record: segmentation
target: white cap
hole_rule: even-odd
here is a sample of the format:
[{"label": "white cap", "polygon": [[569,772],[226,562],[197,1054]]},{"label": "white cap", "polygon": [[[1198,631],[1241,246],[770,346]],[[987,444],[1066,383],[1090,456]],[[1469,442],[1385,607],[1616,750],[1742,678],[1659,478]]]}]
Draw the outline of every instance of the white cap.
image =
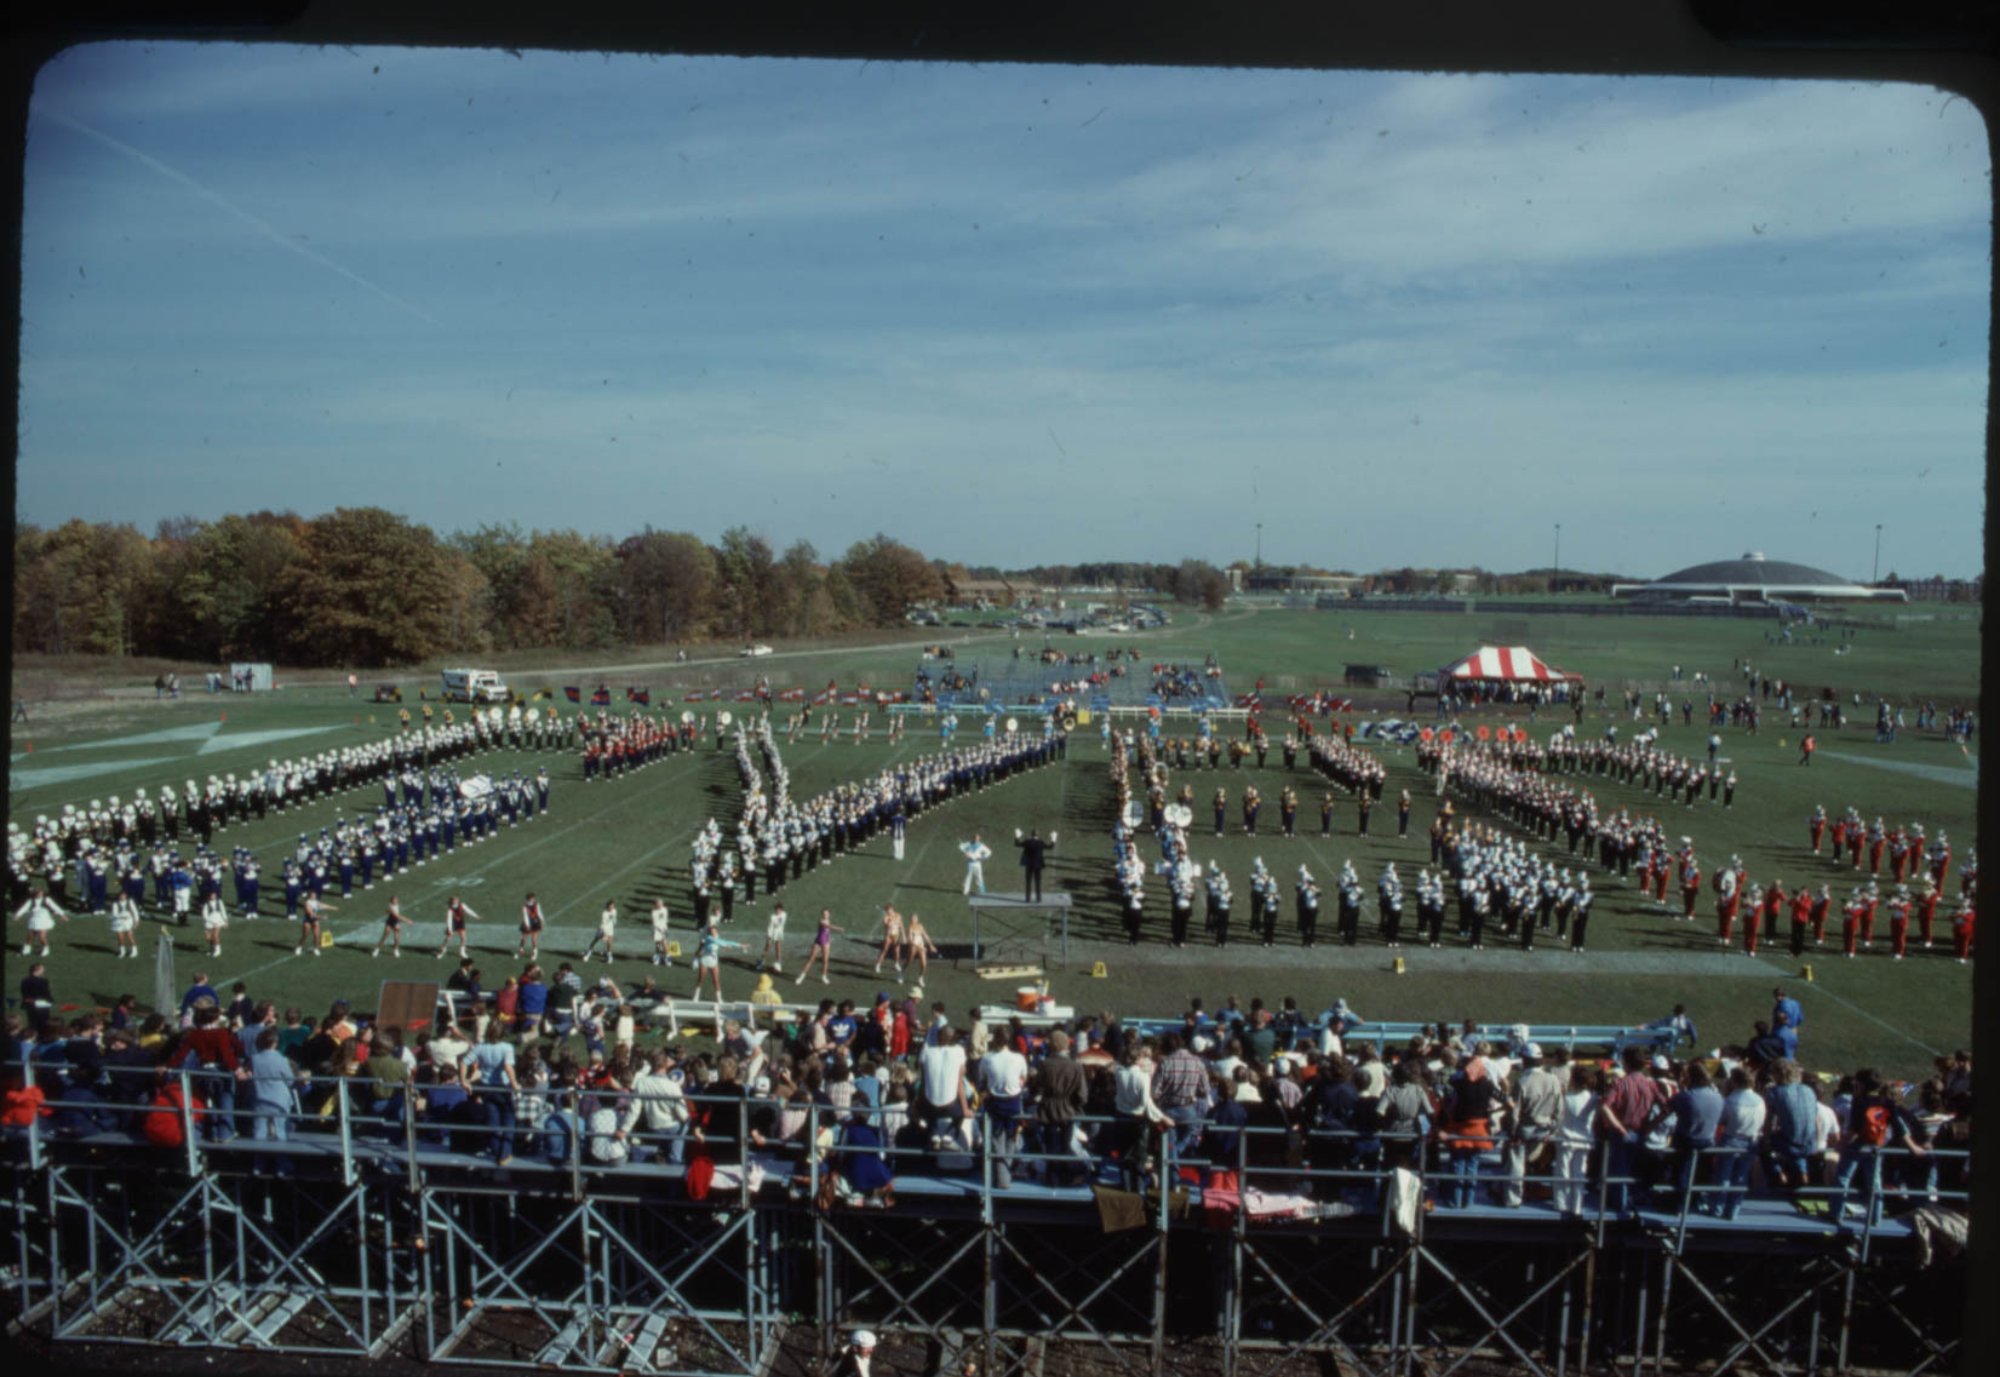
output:
[{"label": "white cap", "polygon": [[874,1349],[877,1345],[877,1337],[874,1332],[866,1329],[860,1329],[853,1332],[850,1338],[850,1346],[857,1349]]},{"label": "white cap", "polygon": [[1538,1043],[1530,1042],[1523,1047],[1522,1054],[1523,1058],[1529,1060],[1540,1060],[1544,1054]]}]

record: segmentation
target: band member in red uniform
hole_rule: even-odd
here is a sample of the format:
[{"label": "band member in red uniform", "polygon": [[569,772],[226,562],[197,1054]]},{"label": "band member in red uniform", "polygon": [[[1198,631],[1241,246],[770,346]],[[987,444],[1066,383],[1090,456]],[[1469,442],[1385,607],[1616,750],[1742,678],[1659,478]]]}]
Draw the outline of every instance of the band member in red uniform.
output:
[{"label": "band member in red uniform", "polygon": [[1899,885],[1905,882],[1910,862],[1910,848],[1908,836],[1900,826],[1889,831],[1888,840],[1892,880]]},{"label": "band member in red uniform", "polygon": [[1844,907],[1842,937],[1844,954],[1849,958],[1855,957],[1859,932],[1867,910],[1867,903],[1861,889],[1857,887]]},{"label": "band member in red uniform", "polygon": [[1682,853],[1680,879],[1684,911],[1683,916],[1688,921],[1694,921],[1702,873],[1695,853],[1690,848]]},{"label": "band member in red uniform", "polygon": [[[1822,839],[1827,826],[1827,815],[1823,805],[1817,805],[1809,820],[1812,849],[1814,856],[1820,855]],[[1836,830],[1835,845],[1837,853],[1840,840],[1840,833]]]},{"label": "band member in red uniform", "polygon": [[1759,939],[1766,934],[1776,937],[1779,917],[1785,898],[1781,883],[1775,880],[1756,897],[1755,911],[1747,916],[1744,944],[1747,955],[1756,956]]},{"label": "band member in red uniform", "polygon": [[1761,926],[1765,913],[1763,889],[1752,884],[1748,891],[1747,904],[1743,911],[1744,925],[1743,943],[1746,954],[1752,957],[1756,955]]},{"label": "band member in red uniform", "polygon": [[1867,832],[1868,852],[1868,867],[1871,875],[1879,876],[1887,839],[1887,830],[1882,818],[1878,817]]},{"label": "band member in red uniform", "polygon": [[1805,948],[1810,919],[1814,904],[1813,897],[1808,886],[1802,884],[1792,898],[1790,906],[1790,952],[1794,958],[1801,956]]},{"label": "band member in red uniform", "polygon": [[1915,907],[1919,921],[1919,932],[1922,945],[1927,948],[1932,946],[1936,910],[1941,896],[1937,886],[1926,876],[1919,878]]},{"label": "band member in red uniform", "polygon": [[1714,881],[1717,894],[1716,911],[1718,926],[1718,944],[1727,945],[1732,938],[1739,900],[1738,859],[1732,856],[1730,863],[1717,870]]},{"label": "band member in red uniform", "polygon": [[1931,846],[1928,858],[1931,877],[1935,885],[1940,892],[1944,889],[1950,865],[1951,851],[1946,832],[1941,829],[1936,842]]},{"label": "band member in red uniform", "polygon": [[1844,816],[1839,819],[1835,820],[1832,826],[1832,857],[1837,863],[1847,844],[1849,830],[1847,818]]},{"label": "band member in red uniform", "polygon": [[1959,963],[1964,965],[1973,955],[1975,911],[1970,898],[1962,895],[1952,919],[1954,953]]},{"label": "band member in red uniform", "polygon": [[1865,907],[1862,923],[1862,940],[1864,946],[1872,947],[1874,930],[1880,904],[1880,888],[1872,881],[1864,892]]},{"label": "band member in red uniform", "polygon": [[1901,960],[1906,953],[1911,911],[1911,900],[1906,886],[1899,886],[1897,891],[1888,901],[1891,940],[1894,959]]},{"label": "band member in red uniform", "polygon": [[1848,848],[1851,865],[1858,870],[1862,865],[1862,852],[1864,844],[1867,839],[1865,825],[1861,825],[1858,819],[1850,819],[1848,825]]},{"label": "band member in red uniform", "polygon": [[1658,850],[1654,864],[1653,889],[1655,900],[1664,905],[1672,863],[1671,857],[1663,845]]},{"label": "band member in red uniform", "polygon": [[1822,883],[1817,896],[1812,900],[1811,917],[1813,942],[1817,946],[1824,945],[1824,931],[1830,912],[1831,905],[1830,886]]}]

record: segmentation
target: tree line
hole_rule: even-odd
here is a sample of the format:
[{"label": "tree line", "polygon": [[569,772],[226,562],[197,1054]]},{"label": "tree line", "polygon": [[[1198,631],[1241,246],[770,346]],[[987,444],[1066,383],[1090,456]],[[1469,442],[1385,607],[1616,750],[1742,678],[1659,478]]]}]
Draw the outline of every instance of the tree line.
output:
[{"label": "tree line", "polygon": [[[359,506],[312,517],[272,511],[162,521],[150,538],[131,525],[72,520],[54,529],[16,524],[14,648],[29,653],[152,656],[211,663],[239,660],[371,667],[494,650],[606,648],[768,637],[803,637],[900,625],[912,604],[944,601],[976,574],[880,533],[828,560],[801,538],[780,551],[763,536],[738,525],[711,543],[694,534],[645,529],[622,539],[567,530],[523,531],[517,524],[489,525],[445,535],[381,508]],[[1210,564],[1189,560],[1176,565],[1078,566],[1122,574],[1109,582],[1215,607],[1227,593],[1227,578]]]}]

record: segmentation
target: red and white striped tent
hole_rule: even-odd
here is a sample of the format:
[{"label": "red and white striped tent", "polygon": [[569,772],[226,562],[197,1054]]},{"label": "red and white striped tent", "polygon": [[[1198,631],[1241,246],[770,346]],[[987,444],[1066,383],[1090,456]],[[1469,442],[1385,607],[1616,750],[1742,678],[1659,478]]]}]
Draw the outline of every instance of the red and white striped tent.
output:
[{"label": "red and white striped tent", "polygon": [[1514,683],[1576,681],[1580,676],[1552,668],[1527,647],[1500,647],[1484,646],[1440,672],[1442,679],[1457,681],[1481,681]]}]

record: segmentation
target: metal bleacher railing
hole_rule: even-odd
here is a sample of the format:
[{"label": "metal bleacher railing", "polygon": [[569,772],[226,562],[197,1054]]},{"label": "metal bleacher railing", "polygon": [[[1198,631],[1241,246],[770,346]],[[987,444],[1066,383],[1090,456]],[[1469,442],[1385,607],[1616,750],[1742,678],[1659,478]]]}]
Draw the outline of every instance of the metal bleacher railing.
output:
[{"label": "metal bleacher railing", "polygon": [[[1488,1353],[1520,1370],[1560,1373],[1599,1361],[1745,1363],[1776,1371],[1841,1371],[1859,1363],[1948,1371],[1950,1332],[1909,1318],[1910,1207],[1962,1208],[1966,1194],[1938,1188],[1938,1167],[1964,1154],[1859,1148],[1832,1183],[1742,1188],[1744,1151],[1708,1148],[1618,1177],[1601,1142],[1533,1170],[1501,1142],[1445,1147],[1438,1137],[1290,1129],[1253,1121],[1153,1133],[1131,1119],[1090,1115],[1020,1140],[982,1107],[962,1132],[865,1133],[898,1126],[898,1106],[851,1113],[736,1094],[689,1093],[684,1130],[608,1132],[629,1122],[623,1094],[302,1078],[295,1102],[271,1106],[231,1075],[183,1066],[96,1100],[66,1095],[6,1138],[11,1309],[58,1340],[380,1356],[400,1347],[437,1364],[747,1374],[760,1370],[795,1316],[824,1354],[840,1327],[866,1323],[949,1352],[977,1350],[988,1373],[1017,1370],[1051,1337],[1100,1346],[1126,1367],[1157,1371],[1170,1341],[1218,1342],[1223,1372],[1273,1372],[1296,1354],[1332,1352],[1357,1372],[1403,1371],[1421,1355]],[[1770,1286],[1772,1258],[1789,1258],[1786,1286]]]}]

